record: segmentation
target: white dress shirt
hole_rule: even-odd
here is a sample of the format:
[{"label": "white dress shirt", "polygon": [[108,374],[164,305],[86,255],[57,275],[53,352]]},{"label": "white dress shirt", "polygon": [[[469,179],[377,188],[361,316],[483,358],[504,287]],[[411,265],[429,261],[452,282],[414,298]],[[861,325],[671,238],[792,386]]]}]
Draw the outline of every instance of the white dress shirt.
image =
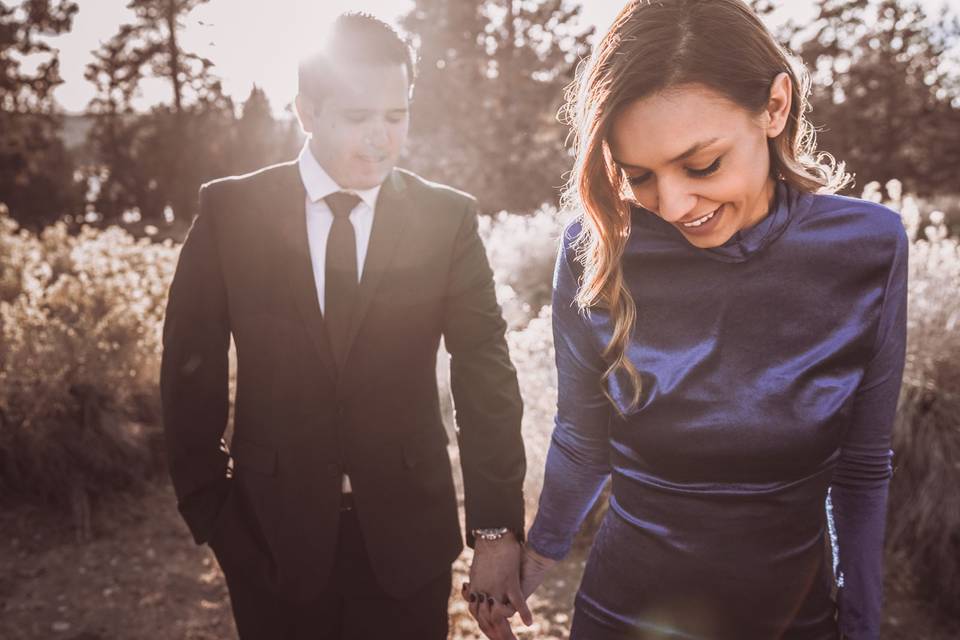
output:
[{"label": "white dress shirt", "polygon": [[[308,141],[301,150],[298,160],[300,176],[306,191],[305,204],[305,212],[309,249],[320,308],[324,311],[325,301],[325,269],[326,247],[334,216],[324,199],[328,195],[341,191],[348,191],[356,194],[361,200],[350,213],[349,220],[353,226],[357,243],[356,251],[358,263],[358,278],[362,277],[363,270],[375,214],[375,205],[380,190],[380,186],[365,190],[343,189],[334,181],[318,162],[310,150]],[[349,477],[344,473],[342,480],[342,491],[348,494],[352,491]]]},{"label": "white dress shirt", "polygon": [[361,200],[350,213],[349,219],[354,229],[357,244],[356,251],[358,263],[358,279],[362,275],[375,213],[375,205],[381,186],[365,190],[343,189],[332,179],[315,158],[309,148],[309,144],[305,144],[300,153],[298,161],[300,175],[306,191],[305,210],[309,248],[320,307],[324,312],[325,300],[325,265],[327,241],[334,217],[324,198],[329,195],[341,191],[355,193]]}]

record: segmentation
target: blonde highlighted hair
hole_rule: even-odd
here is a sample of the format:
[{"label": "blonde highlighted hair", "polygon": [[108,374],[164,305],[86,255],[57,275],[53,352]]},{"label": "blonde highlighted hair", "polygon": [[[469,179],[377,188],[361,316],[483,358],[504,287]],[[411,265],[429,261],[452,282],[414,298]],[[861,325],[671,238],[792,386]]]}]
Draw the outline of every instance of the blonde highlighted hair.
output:
[{"label": "blonde highlighted hair", "polygon": [[624,281],[621,260],[630,232],[630,203],[622,196],[626,190],[625,178],[613,161],[607,141],[611,123],[621,106],[676,85],[696,83],[710,88],[752,113],[760,113],[768,103],[773,80],[781,73],[790,74],[793,101],[785,131],[768,143],[772,176],[806,192],[834,192],[851,180],[841,163],[816,150],[815,130],[808,121],[810,81],[805,68],[780,45],[752,10],[742,0],[633,0],[624,7],[589,59],[579,66],[576,79],[569,87],[562,117],[571,128],[576,160],[563,194],[564,207],[582,216],[581,232],[576,240],[578,261],[584,266],[582,278],[575,301],[581,310],[597,308],[607,310],[614,330],[603,354],[608,366],[602,379],[605,394],[608,378],[623,371],[633,388],[630,407],[638,405],[642,391],[639,372],[626,355],[636,322],[636,305]]}]

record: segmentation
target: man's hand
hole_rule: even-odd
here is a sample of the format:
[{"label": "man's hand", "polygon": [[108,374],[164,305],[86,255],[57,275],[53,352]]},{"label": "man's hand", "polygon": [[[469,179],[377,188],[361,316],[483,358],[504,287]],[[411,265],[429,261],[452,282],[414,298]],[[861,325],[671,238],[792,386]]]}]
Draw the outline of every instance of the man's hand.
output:
[{"label": "man's hand", "polygon": [[[469,582],[463,584],[463,596],[469,600],[472,593],[476,596],[471,602],[470,610],[480,625],[483,632],[492,640],[516,640],[508,620],[518,609],[511,604],[499,604],[494,601],[480,599]],[[556,561],[539,554],[527,546],[522,546],[520,571],[520,584],[523,600],[523,606],[520,610],[523,621],[529,627],[532,623],[532,617],[525,601],[542,583],[546,574]],[[482,622],[480,616],[485,616]]]},{"label": "man's hand", "polygon": [[463,586],[463,596],[470,602],[469,610],[478,623],[482,632],[492,640],[515,640],[507,618],[519,611],[524,624],[533,624],[532,615],[526,604],[520,581],[520,572],[523,550],[513,533],[507,533],[504,537],[493,541],[480,539],[476,541],[474,557],[470,572],[470,581]]}]

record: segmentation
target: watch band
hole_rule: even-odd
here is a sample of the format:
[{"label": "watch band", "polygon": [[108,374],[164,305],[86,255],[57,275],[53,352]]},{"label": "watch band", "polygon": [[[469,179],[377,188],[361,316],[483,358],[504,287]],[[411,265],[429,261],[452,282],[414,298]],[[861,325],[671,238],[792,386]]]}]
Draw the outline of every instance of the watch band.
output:
[{"label": "watch band", "polygon": [[485,528],[473,529],[471,532],[476,539],[480,539],[488,541],[494,541],[503,538],[511,530],[506,527],[499,527],[497,528]]}]

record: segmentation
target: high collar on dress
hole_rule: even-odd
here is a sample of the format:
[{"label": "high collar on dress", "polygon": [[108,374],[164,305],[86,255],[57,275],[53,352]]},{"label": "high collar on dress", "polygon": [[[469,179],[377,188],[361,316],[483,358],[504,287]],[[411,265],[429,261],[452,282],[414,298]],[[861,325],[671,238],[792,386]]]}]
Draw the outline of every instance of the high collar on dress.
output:
[{"label": "high collar on dress", "polygon": [[728,240],[720,246],[706,249],[698,248],[691,244],[676,227],[650,212],[639,208],[632,218],[643,226],[650,227],[660,230],[669,236],[671,240],[681,244],[688,250],[702,256],[725,262],[744,262],[773,243],[788,227],[798,208],[808,206],[809,195],[792,188],[785,181],[778,181],[776,187],[776,195],[770,211],[762,220],[752,227],[738,231]]}]

